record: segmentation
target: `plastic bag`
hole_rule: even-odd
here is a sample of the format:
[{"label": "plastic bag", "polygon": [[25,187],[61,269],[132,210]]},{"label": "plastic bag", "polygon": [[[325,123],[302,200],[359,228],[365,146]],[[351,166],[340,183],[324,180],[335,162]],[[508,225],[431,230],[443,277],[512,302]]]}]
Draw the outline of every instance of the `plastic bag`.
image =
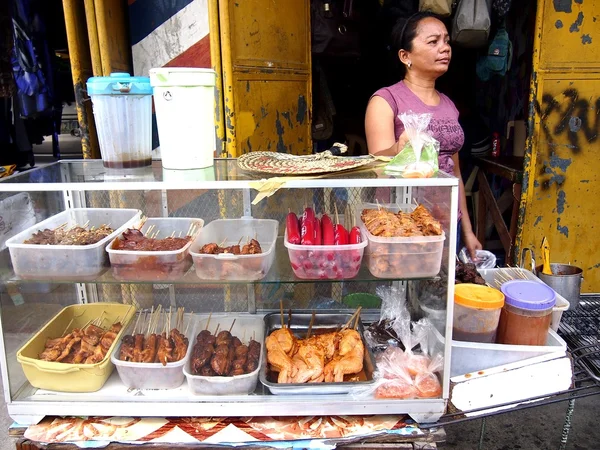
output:
[{"label": "plastic bag", "polygon": [[471,258],[466,248],[467,247],[463,247],[459,253],[458,257],[461,262],[466,263],[471,263],[475,265],[477,269],[490,269],[496,267],[496,256],[492,252],[484,250],[476,250],[476,259],[474,262]]},{"label": "plastic bag", "polygon": [[364,333],[365,341],[370,348],[376,350],[385,350],[389,345],[396,346],[402,345],[396,330],[401,328],[401,323],[410,323],[410,315],[406,303],[406,292],[405,288],[402,284],[400,287],[378,286],[375,293],[382,299],[379,322],[373,324],[367,328]]},{"label": "plastic bag", "polygon": [[436,348],[437,344],[434,338],[433,325],[428,319],[422,319],[417,322],[403,321],[394,321],[397,328],[398,335],[406,349],[390,346],[376,356],[377,368],[374,374],[374,383],[370,386],[354,392],[353,395],[357,397],[373,396],[377,398],[400,398],[404,399],[417,398],[432,398],[441,396],[442,390],[439,378],[437,374],[443,367],[443,354]]},{"label": "plastic bag", "polygon": [[437,173],[439,166],[438,161],[438,157],[440,145],[438,141],[431,136],[426,130],[432,117],[431,113],[416,114],[409,111],[398,116],[404,125],[408,137],[408,141],[403,148],[386,166],[385,171],[394,174],[399,174],[407,178],[428,178],[433,176]]}]

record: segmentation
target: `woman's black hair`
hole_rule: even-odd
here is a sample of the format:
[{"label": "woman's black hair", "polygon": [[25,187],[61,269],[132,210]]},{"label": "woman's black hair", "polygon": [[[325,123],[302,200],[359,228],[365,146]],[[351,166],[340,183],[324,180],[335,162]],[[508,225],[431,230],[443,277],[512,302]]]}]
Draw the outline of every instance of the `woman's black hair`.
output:
[{"label": "woman's black hair", "polygon": [[400,79],[403,79],[406,73],[406,67],[399,61],[398,52],[402,49],[408,51],[412,51],[413,42],[417,34],[417,29],[419,24],[423,19],[431,17],[441,21],[442,19],[437,15],[429,11],[420,11],[408,17],[399,18],[392,29],[391,36],[391,47],[393,51],[393,56],[395,63],[400,75]]},{"label": "woman's black hair", "polygon": [[403,49],[408,51],[412,51],[412,44],[417,34],[418,25],[422,19],[432,17],[441,20],[439,16],[429,11],[420,11],[406,18],[399,18],[393,28],[391,34],[391,42],[393,50],[397,53],[399,50]]}]

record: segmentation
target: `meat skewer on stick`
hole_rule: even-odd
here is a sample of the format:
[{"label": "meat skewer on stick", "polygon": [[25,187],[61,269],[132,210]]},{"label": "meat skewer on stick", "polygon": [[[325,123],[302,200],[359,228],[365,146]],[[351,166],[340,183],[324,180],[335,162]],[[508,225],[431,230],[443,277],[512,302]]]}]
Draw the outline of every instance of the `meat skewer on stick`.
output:
[{"label": "meat skewer on stick", "polygon": [[230,327],[229,332],[230,333],[231,333],[231,329],[232,331],[234,325],[236,321],[235,317]]},{"label": "meat skewer on stick", "polygon": [[310,337],[315,318],[315,312],[313,309],[312,313],[311,318],[306,336],[306,340],[307,339]]}]

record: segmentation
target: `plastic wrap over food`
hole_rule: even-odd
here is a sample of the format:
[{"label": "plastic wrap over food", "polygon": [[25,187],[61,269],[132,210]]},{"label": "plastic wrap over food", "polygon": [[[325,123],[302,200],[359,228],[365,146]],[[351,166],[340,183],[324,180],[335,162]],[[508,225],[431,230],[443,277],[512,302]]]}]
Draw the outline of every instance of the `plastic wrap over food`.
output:
[{"label": "plastic wrap over food", "polygon": [[441,396],[442,392],[440,380],[437,374],[443,367],[443,356],[435,347],[435,343],[430,337],[435,335],[431,332],[433,326],[428,319],[422,319],[417,322],[396,322],[398,335],[404,347],[404,351],[398,347],[390,346],[376,356],[377,370],[374,374],[375,383],[371,386],[355,393],[356,397],[372,396],[379,398],[397,398],[401,399],[422,398],[436,398]]},{"label": "plastic wrap over food", "polygon": [[401,151],[388,164],[385,169],[388,172],[401,175],[407,178],[428,178],[433,176],[437,173],[439,166],[438,161],[438,157],[440,146],[439,142],[431,136],[427,130],[430,121],[432,117],[432,113],[427,113],[417,114],[409,111],[398,115],[398,117],[404,125],[408,140]]},{"label": "plastic wrap over food", "polygon": [[459,258],[461,262],[466,263],[474,263],[477,269],[490,269],[496,267],[496,256],[492,252],[485,250],[476,250],[476,259],[472,260],[466,248],[467,247],[463,247],[459,253]]},{"label": "plastic wrap over food", "polygon": [[385,350],[389,345],[396,346],[402,345],[398,335],[397,330],[402,328],[402,323],[410,322],[410,315],[406,303],[406,290],[403,284],[399,287],[391,286],[378,286],[375,293],[382,299],[381,305],[380,318],[379,322],[374,323],[365,330],[364,335],[367,345],[374,350]]}]

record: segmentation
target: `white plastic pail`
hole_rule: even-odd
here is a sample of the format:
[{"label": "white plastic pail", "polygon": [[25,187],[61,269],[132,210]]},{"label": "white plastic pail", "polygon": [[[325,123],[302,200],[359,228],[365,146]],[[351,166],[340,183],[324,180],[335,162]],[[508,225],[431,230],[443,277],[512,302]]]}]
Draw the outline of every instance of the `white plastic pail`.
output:
[{"label": "white plastic pail", "polygon": [[162,162],[163,167],[167,169],[198,169],[212,166],[216,147],[216,142],[214,118],[214,98],[215,72],[209,69],[195,68],[158,68],[150,70],[150,82],[154,90],[154,99]]}]

